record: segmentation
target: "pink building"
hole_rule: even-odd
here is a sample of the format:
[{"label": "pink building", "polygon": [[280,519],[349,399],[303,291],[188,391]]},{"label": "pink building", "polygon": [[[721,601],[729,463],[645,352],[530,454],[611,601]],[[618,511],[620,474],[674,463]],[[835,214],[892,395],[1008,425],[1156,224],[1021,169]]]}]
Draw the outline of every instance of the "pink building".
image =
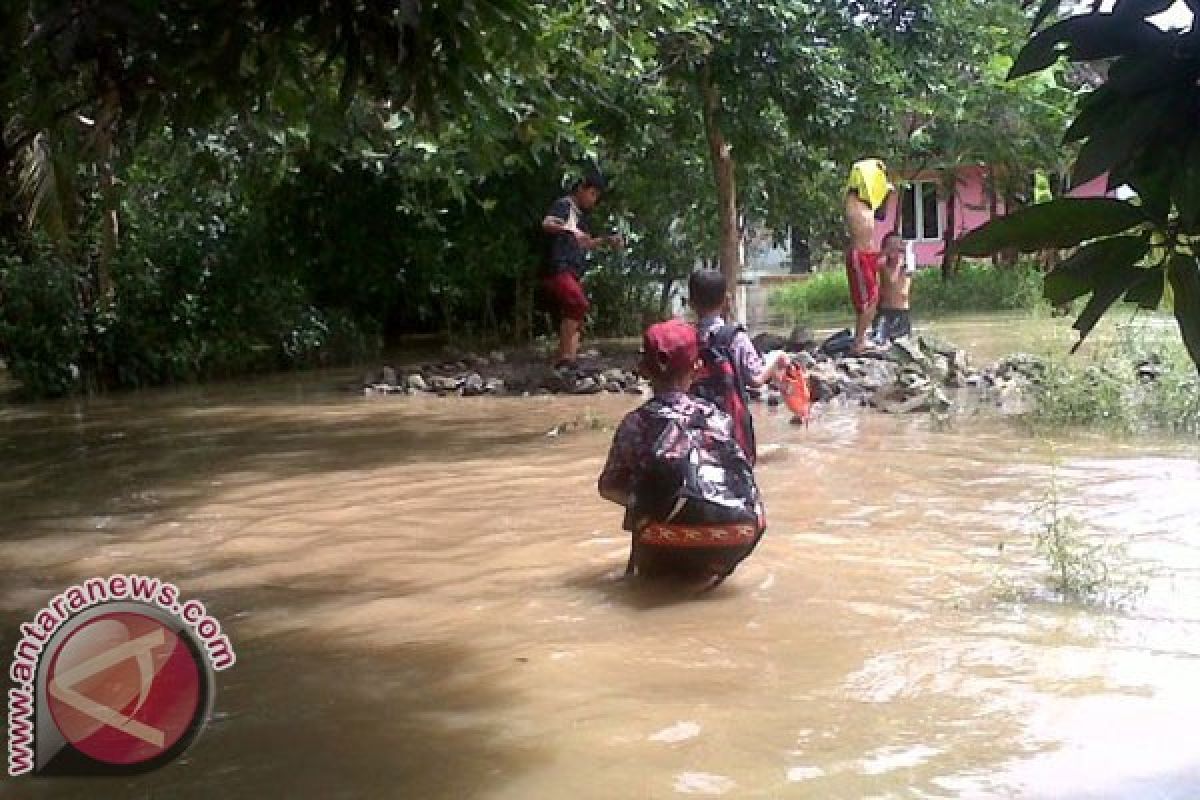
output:
[{"label": "pink building", "polygon": [[[899,230],[906,242],[912,242],[917,265],[941,265],[947,227],[953,219],[953,237],[957,238],[989,221],[993,214],[992,200],[987,189],[987,166],[959,166],[957,170],[957,190],[953,196],[953,214],[939,186],[939,174],[934,170],[901,177],[897,183],[898,189],[886,202],[886,218],[876,227],[880,240],[888,231]],[[1069,195],[1077,197],[1094,197],[1107,195],[1107,174],[1070,190]],[[998,199],[994,211],[997,216],[1005,213],[1003,199]],[[898,209],[901,220],[897,225]]]}]

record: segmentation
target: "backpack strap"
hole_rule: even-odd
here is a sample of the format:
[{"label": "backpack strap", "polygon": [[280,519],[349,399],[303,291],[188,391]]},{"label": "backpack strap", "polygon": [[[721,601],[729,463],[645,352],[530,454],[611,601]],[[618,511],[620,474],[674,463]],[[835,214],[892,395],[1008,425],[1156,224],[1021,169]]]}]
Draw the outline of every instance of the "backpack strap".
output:
[{"label": "backpack strap", "polygon": [[725,348],[730,348],[734,339],[738,332],[744,332],[745,328],[742,325],[734,323],[727,323],[720,328],[709,333],[706,342],[710,346]]}]

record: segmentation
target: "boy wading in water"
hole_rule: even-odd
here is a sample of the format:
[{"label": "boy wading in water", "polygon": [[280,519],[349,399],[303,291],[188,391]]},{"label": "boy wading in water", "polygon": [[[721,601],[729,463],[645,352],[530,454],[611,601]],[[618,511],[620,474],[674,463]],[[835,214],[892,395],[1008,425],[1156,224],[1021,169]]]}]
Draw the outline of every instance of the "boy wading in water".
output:
[{"label": "boy wading in water", "polygon": [[[719,375],[713,364],[707,364],[692,392],[712,401],[723,411],[733,417],[735,433],[751,464],[755,464],[756,454],[752,417],[746,403],[746,390],[760,388],[783,374],[791,361],[786,354],[781,353],[768,364],[764,362],[747,333],[741,326],[728,324],[723,316],[729,304],[728,285],[723,273],[713,270],[697,270],[690,275],[688,285],[688,302],[697,316],[696,329],[699,342],[711,360],[726,360],[732,368],[727,376]],[[731,380],[732,385],[723,385]]]},{"label": "boy wading in water", "polygon": [[586,252],[607,244],[617,248],[623,245],[621,236],[593,237],[590,233],[589,212],[595,207],[607,183],[600,174],[591,174],[574,186],[571,193],[556,200],[542,221],[542,231],[551,237],[542,286],[551,303],[559,324],[559,343],[555,367],[574,367],[578,356],[582,325],[590,306],[580,280],[586,266]]},{"label": "boy wading in water", "polygon": [[852,303],[856,313],[855,336],[852,354],[859,355],[869,351],[867,335],[875,316],[879,298],[879,270],[881,255],[875,244],[875,230],[876,214],[882,208],[893,187],[888,182],[884,163],[877,159],[867,159],[854,163],[846,190],[844,211],[849,241],[846,256],[846,268]]},{"label": "boy wading in water", "polygon": [[643,356],[638,370],[650,379],[654,394],[650,400],[625,416],[618,427],[597,486],[602,497],[626,508],[624,528],[634,534],[626,574],[673,573],[708,577],[719,583],[750,553],[765,529],[765,518],[749,462],[734,437],[732,419],[713,404],[688,394],[699,365],[699,343],[696,329],[680,319],[649,326],[643,337]]}]

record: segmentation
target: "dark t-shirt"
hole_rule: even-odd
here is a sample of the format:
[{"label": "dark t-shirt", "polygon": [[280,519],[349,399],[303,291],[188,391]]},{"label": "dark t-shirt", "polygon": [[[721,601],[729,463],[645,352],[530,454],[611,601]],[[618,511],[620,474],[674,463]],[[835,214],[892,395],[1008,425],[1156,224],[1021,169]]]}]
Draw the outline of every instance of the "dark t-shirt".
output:
[{"label": "dark t-shirt", "polygon": [[[572,234],[566,232],[558,234],[547,234],[550,238],[547,257],[547,273],[552,275],[568,269],[579,275],[585,270],[585,252]],[[552,205],[546,215],[568,222],[574,216],[577,228],[585,233],[590,234],[589,217],[577,207],[570,195],[559,198]]]}]

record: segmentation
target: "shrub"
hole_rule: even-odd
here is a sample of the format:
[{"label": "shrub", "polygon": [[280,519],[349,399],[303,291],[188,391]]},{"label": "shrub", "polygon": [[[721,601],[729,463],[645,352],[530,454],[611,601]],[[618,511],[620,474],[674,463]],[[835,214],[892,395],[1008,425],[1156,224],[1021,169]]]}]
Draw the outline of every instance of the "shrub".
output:
[{"label": "shrub", "polygon": [[[1033,264],[1023,263],[1011,269],[966,265],[949,281],[943,279],[939,269],[921,268],[914,277],[911,291],[912,307],[915,313],[935,314],[947,312],[1033,310],[1046,305],[1042,299],[1042,275]],[[793,323],[814,312],[847,311],[850,304],[847,278],[843,270],[816,273],[803,283],[792,284],[773,292],[769,301],[773,311],[781,313]]]},{"label": "shrub", "polygon": [[12,252],[0,255],[0,349],[6,354],[10,371],[28,393],[37,396],[59,396],[78,386],[84,352],[85,321],[78,311],[79,276],[75,267],[57,254],[47,244],[38,242],[33,245],[30,258],[23,258]]}]

